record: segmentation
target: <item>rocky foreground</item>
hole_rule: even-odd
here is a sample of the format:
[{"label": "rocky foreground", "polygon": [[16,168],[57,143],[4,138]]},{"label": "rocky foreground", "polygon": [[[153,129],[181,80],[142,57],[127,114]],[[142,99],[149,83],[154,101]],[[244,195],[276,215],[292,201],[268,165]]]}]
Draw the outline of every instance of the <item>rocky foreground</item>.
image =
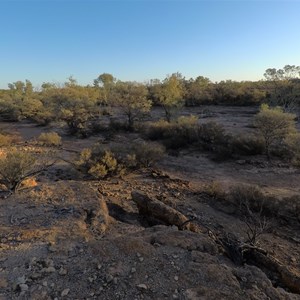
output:
[{"label": "rocky foreground", "polygon": [[[236,227],[235,234],[242,234],[242,223],[237,219],[222,212],[209,215],[212,208],[206,203],[202,203],[197,194],[184,182],[153,174],[147,178],[143,173],[143,182],[136,178],[128,180],[112,180],[104,184],[61,180],[54,184],[50,184],[41,180],[37,186],[1,200],[0,287],[0,299],[143,299],[300,299],[300,295],[288,288],[262,268],[249,264],[236,264],[212,237],[209,230],[204,230],[208,226],[217,232],[217,228],[228,231]],[[203,222],[202,230],[192,230],[173,225],[160,224],[157,220],[150,220],[141,214],[130,194],[137,188],[161,201],[173,209],[187,215],[198,216]],[[291,266],[297,275],[298,244],[290,244]]]}]

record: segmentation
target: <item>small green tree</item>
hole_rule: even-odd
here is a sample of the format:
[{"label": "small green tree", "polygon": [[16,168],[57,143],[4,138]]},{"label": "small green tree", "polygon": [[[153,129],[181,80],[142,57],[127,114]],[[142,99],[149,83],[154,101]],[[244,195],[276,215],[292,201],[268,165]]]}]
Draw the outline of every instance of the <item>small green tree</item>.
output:
[{"label": "small green tree", "polygon": [[188,106],[192,106],[201,104],[207,102],[211,102],[213,98],[213,85],[209,78],[203,77],[204,76],[199,76],[195,79],[191,78],[186,84],[187,93],[186,94],[186,105]]},{"label": "small green tree", "polygon": [[265,150],[268,159],[270,159],[270,147],[275,143],[282,140],[288,136],[296,131],[295,126],[295,115],[290,113],[285,113],[282,108],[278,107],[272,108],[265,104],[261,106],[259,113],[255,116],[255,120],[254,122],[260,135],[264,138]]},{"label": "small green tree", "polygon": [[87,135],[90,123],[92,121],[98,116],[97,109],[97,103],[98,93],[97,89],[88,86],[84,87],[77,84],[76,80],[70,77],[68,82],[61,88],[57,87],[52,87],[45,89],[44,93],[45,99],[44,101],[47,105],[54,113],[57,119],[65,121],[71,134],[83,136]]},{"label": "small green tree", "polygon": [[135,120],[140,117],[144,114],[150,111],[152,103],[147,97],[148,91],[147,93],[147,88],[143,85],[138,83],[132,82],[117,82],[114,93],[114,104],[120,108],[122,112],[126,115],[129,129],[132,129],[134,124]]},{"label": "small green tree", "polygon": [[94,81],[94,86],[100,91],[99,100],[100,98],[100,103],[104,105],[107,105],[110,99],[112,92],[113,89],[116,82],[116,79],[111,74],[107,73],[104,73],[100,75]]},{"label": "small green tree", "polygon": [[181,74],[176,73],[169,76],[163,81],[163,83],[157,91],[156,99],[157,98],[159,103],[163,108],[165,112],[165,116],[167,121],[170,122],[175,110],[181,108],[184,104],[183,96],[184,94],[184,89],[182,81],[182,77]]},{"label": "small green tree", "polygon": [[26,118],[28,119],[35,120],[37,115],[43,110],[43,104],[39,98],[38,93],[33,90],[32,84],[28,79],[24,82],[20,81],[8,84],[9,90],[7,90],[4,96],[0,101],[0,114],[3,119],[12,121],[16,121],[21,120]]}]

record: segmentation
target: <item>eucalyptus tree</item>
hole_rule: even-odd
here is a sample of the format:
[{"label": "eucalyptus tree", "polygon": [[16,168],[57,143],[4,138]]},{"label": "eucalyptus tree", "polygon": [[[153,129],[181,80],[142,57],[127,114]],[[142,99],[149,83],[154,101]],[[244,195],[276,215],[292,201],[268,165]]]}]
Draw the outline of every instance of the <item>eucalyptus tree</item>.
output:
[{"label": "eucalyptus tree", "polygon": [[265,71],[264,76],[267,81],[270,95],[270,104],[277,106],[281,106],[285,111],[289,112],[293,112],[299,106],[300,102],[300,66],[290,65],[285,65],[282,69],[270,68]]}]

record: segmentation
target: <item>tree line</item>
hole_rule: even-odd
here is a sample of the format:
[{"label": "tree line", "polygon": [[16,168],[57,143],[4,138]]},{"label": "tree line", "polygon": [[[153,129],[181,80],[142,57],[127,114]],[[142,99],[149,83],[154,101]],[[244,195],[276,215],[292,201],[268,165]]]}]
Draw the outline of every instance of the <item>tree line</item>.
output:
[{"label": "tree line", "polygon": [[280,106],[286,111],[292,112],[299,107],[300,99],[300,66],[287,65],[280,69],[267,69],[264,74],[265,80],[255,81],[244,81],[240,82],[228,80],[213,83],[209,78],[201,76],[195,78],[187,79],[179,73],[168,75],[164,80],[154,79],[144,83],[117,80],[112,74],[104,73],[98,76],[92,84],[85,86],[79,85],[72,76],[64,84],[43,83],[39,89],[35,89],[29,80],[15,82],[8,84],[8,89],[0,90],[0,116],[1,120],[14,121],[28,119],[43,125],[55,120],[64,120],[73,134],[84,130],[89,122],[97,118],[106,111],[108,107],[118,108],[127,119],[127,128],[132,128],[136,119],[149,112],[152,106],[161,106],[164,110],[166,121],[171,121],[175,111],[184,106],[195,106],[204,104],[225,105],[258,105],[265,102],[273,106]]}]

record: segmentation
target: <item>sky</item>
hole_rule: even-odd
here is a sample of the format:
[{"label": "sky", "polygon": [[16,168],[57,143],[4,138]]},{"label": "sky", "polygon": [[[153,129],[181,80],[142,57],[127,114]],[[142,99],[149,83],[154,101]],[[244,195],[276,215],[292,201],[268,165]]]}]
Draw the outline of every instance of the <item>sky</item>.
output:
[{"label": "sky", "polygon": [[213,82],[229,79],[241,81],[262,79],[264,71],[268,68],[282,68],[285,64],[300,65],[300,1],[242,0],[229,1],[173,0],[59,0],[0,0],[0,88],[6,88],[8,83],[28,79],[36,86],[46,82],[64,82],[71,74],[81,84],[92,84],[94,79],[103,73],[110,73],[120,80],[146,81],[153,78],[164,79],[168,73],[180,72],[187,78],[202,76],[209,77]]}]

